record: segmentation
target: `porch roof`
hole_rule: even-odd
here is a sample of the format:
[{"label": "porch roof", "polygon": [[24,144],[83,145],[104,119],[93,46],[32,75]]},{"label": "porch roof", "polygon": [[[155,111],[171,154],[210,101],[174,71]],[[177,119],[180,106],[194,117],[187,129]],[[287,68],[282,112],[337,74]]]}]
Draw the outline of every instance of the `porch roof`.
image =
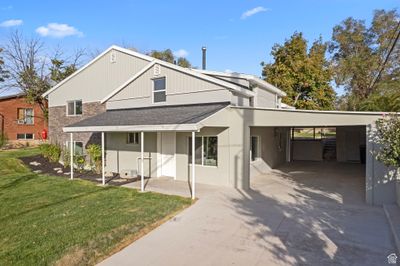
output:
[{"label": "porch roof", "polygon": [[220,110],[229,105],[229,102],[220,102],[218,103],[207,103],[201,104],[161,106],[125,109],[110,110],[67,126],[63,128],[63,132],[117,132],[140,131],[195,131],[200,130],[198,123]]}]

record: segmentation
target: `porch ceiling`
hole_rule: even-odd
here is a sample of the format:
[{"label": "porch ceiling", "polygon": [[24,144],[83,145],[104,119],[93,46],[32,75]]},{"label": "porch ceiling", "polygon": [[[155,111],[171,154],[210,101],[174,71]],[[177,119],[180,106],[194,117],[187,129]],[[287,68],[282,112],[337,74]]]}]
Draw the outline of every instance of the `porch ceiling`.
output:
[{"label": "porch ceiling", "polygon": [[228,106],[228,102],[212,103],[185,105],[162,106],[150,107],[127,109],[109,110],[105,112],[70,125],[63,128],[63,132],[109,132],[150,131],[196,131],[202,127],[198,123],[220,110]]}]

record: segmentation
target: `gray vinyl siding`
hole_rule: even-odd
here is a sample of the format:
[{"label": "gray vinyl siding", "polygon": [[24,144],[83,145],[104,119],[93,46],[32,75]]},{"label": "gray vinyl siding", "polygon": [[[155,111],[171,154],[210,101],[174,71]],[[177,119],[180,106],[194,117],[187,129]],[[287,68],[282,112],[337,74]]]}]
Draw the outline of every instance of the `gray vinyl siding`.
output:
[{"label": "gray vinyl siding", "polygon": [[[199,132],[195,136],[218,136],[218,166],[208,166],[196,165],[196,182],[199,183],[216,185],[227,186],[231,186],[229,179],[229,171],[230,161],[229,152],[230,148],[229,143],[229,129],[225,128],[210,127],[204,128]],[[189,142],[189,137],[191,137],[191,133],[177,133],[176,138],[176,163],[177,179],[184,181],[191,180],[191,169],[192,167],[188,160]]]},{"label": "gray vinyl siding", "polygon": [[202,91],[194,93],[191,93],[167,95],[167,100],[163,103],[158,103],[154,104],[152,101],[152,97],[144,97],[130,98],[117,101],[112,101],[106,102],[106,108],[109,110],[114,109],[129,108],[144,107],[151,106],[168,105],[191,104],[203,103],[222,102],[228,102],[231,97],[231,93],[227,90],[223,90],[207,91]]},{"label": "gray vinyl siding", "polygon": [[254,88],[253,89],[253,93],[254,91],[256,95],[254,97],[254,107],[274,108],[278,107],[277,106],[276,97],[277,97],[276,94],[270,92],[260,88],[256,87]]},{"label": "gray vinyl siding", "polygon": [[251,127],[250,132],[251,136],[255,136],[259,137],[260,158],[258,158],[254,161],[251,162],[250,169],[250,175],[251,177],[259,175],[268,172],[272,169],[275,168],[285,162],[286,158],[286,148],[287,140],[289,132],[289,128],[260,127]]},{"label": "gray vinyl siding", "polygon": [[[93,102],[102,100],[103,98],[125,82],[136,73],[142,69],[149,62],[140,58],[120,52],[121,51],[112,50],[101,57],[95,62],[62,85],[53,92],[49,94],[49,107],[56,106],[65,105],[68,100],[82,99],[83,102]],[[116,52],[116,63],[110,63],[110,57],[111,52]]]},{"label": "gray vinyl siding", "polygon": [[245,97],[241,95],[237,95],[232,93],[231,96],[231,104],[234,106],[250,107],[250,103],[249,98]]},{"label": "gray vinyl siding", "polygon": [[[138,158],[141,158],[140,144],[136,145],[132,144],[127,144],[127,133],[106,133],[106,164],[105,171],[110,172],[121,173],[121,171],[132,170],[138,170]],[[144,133],[144,150],[145,152],[144,157],[151,157],[151,159],[144,159],[144,172],[145,176],[155,177],[157,173],[157,133]]]},{"label": "gray vinyl siding", "polygon": [[148,70],[118,93],[107,101],[107,109],[112,109],[149,106],[153,105],[153,78],[156,78],[166,77],[166,93],[167,97],[166,102],[154,104],[155,105],[184,104],[219,102],[230,102],[232,93],[226,88],[208,81],[203,80],[194,76],[169,68],[165,66],[161,66],[161,74],[157,76],[154,75],[154,67]]},{"label": "gray vinyl siding", "polygon": [[247,89],[250,85],[249,81],[245,79],[239,78],[229,77],[213,76],[215,77],[222,80],[237,84],[243,86],[247,87]]}]

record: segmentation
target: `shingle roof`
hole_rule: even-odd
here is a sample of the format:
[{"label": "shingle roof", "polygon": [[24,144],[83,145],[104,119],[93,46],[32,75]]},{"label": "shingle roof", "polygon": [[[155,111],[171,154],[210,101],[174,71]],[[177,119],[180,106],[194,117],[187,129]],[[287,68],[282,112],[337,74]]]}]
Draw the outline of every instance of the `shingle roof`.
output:
[{"label": "shingle roof", "polygon": [[164,106],[150,107],[127,109],[109,110],[105,112],[65,127],[82,127],[105,126],[125,126],[148,125],[159,125],[182,124],[194,124],[206,118],[229,105],[229,102],[221,102],[219,103],[208,103],[202,104],[182,105]]},{"label": "shingle roof", "polygon": [[20,93],[9,95],[0,96],[0,100],[5,100],[14,98],[23,97],[25,96],[25,93],[21,93],[23,92]]}]

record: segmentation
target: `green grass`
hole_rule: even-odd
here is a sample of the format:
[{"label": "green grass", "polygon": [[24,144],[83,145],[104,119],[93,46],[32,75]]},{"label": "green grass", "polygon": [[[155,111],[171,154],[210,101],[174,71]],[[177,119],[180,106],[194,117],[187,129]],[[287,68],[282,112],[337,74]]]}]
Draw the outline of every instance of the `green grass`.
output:
[{"label": "green grass", "polygon": [[145,233],[167,218],[191,204],[191,199],[154,193],[140,193],[133,189],[118,187],[102,187],[87,181],[77,180],[72,181],[64,178],[35,174],[22,164],[18,157],[31,155],[39,153],[37,149],[27,149],[15,151],[0,151],[0,265],[47,265],[51,264],[70,265],[81,265],[94,264]]}]

